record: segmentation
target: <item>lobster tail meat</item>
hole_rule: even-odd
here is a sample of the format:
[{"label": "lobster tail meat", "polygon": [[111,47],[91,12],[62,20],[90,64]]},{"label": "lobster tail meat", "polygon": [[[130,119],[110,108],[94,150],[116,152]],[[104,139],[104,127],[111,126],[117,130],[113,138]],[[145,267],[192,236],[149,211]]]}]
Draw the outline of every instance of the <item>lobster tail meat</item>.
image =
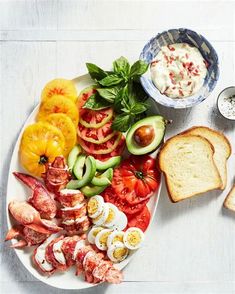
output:
[{"label": "lobster tail meat", "polygon": [[54,199],[54,195],[50,193],[49,192],[43,185],[40,181],[33,177],[23,173],[15,172],[13,174],[26,185],[32,190],[32,195],[29,199],[28,202],[34,206],[39,212],[42,218],[49,219],[51,219],[55,217],[57,211],[57,207],[56,202]]},{"label": "lobster tail meat", "polygon": [[47,245],[45,255],[46,261],[51,264],[54,268],[58,270],[63,271],[67,270],[68,266],[66,261],[65,256],[62,250],[63,240],[64,242],[64,237],[63,235],[59,237],[54,239]]},{"label": "lobster tail meat", "polygon": [[89,220],[88,216],[85,215],[81,217],[76,219],[64,219],[61,225],[69,234],[81,234],[87,231],[89,228],[91,224],[90,220]]},{"label": "lobster tail meat", "polygon": [[44,180],[46,186],[49,191],[54,193],[56,194],[61,190],[65,188],[71,177],[70,173],[69,172],[67,164],[66,166],[65,158],[62,156],[57,156],[53,162],[46,165],[46,171],[42,176]]},{"label": "lobster tail meat", "polygon": [[33,256],[33,260],[36,266],[44,273],[49,275],[56,271],[56,270],[63,271],[67,270],[70,266],[76,264],[76,275],[83,273],[86,281],[90,283],[98,283],[102,282],[119,283],[122,281],[123,277],[121,272],[113,266],[112,262],[104,259],[105,257],[103,253],[96,250],[90,245],[86,245],[85,239],[86,235],[79,236],[75,235],[70,237],[69,236],[65,237],[62,235],[50,241],[46,241],[35,249]]},{"label": "lobster tail meat", "polygon": [[41,272],[45,274],[50,275],[54,273],[56,269],[54,268],[52,264],[47,261],[46,258],[45,253],[46,255],[46,250],[48,243],[49,242],[44,242],[34,250],[32,258],[34,263]]},{"label": "lobster tail meat", "polygon": [[67,236],[64,240],[61,248],[64,254],[68,266],[71,266],[75,264],[74,255],[77,244],[79,244],[79,241],[82,241],[82,244],[85,244],[85,240],[84,242],[85,236],[79,237],[81,236],[75,235],[74,236],[68,237]]},{"label": "lobster tail meat", "polygon": [[82,202],[83,202],[84,198],[84,195],[78,190],[77,190],[64,189],[60,191],[57,196],[57,200],[59,201],[62,206],[67,207],[73,207]]}]

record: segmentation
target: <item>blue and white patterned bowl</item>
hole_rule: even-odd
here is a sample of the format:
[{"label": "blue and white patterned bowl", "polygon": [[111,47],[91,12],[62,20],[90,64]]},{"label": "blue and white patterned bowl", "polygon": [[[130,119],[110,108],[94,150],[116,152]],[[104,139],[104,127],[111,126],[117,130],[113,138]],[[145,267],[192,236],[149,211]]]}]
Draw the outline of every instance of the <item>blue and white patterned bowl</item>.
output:
[{"label": "blue and white patterned bowl", "polygon": [[145,90],[154,100],[163,105],[174,108],[184,108],[191,107],[205,100],[215,87],[216,84],[219,77],[218,56],[215,50],[212,46],[204,37],[197,33],[193,31],[188,29],[181,28],[179,29],[173,29],[160,33],[156,36],[151,39],[145,46],[140,54],[140,58],[150,64],[152,60],[156,57],[162,46],[169,45],[176,43],[187,43],[198,48],[200,52],[209,65],[207,74],[203,85],[201,89],[194,95],[185,98],[181,98],[177,99],[168,97],[160,93],[160,92],[152,82],[150,72],[150,68],[141,78],[141,83]]}]

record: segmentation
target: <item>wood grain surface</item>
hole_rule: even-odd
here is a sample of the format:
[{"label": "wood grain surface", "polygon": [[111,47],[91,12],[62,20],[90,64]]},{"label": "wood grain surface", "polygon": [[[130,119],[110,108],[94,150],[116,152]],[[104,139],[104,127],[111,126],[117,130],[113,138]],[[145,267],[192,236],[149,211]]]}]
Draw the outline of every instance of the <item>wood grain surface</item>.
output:
[{"label": "wood grain surface", "polygon": [[5,200],[8,169],[13,148],[20,129],[29,114],[39,101],[40,92],[45,83],[55,77],[73,78],[86,72],[85,61],[93,62],[107,68],[111,65],[112,60],[122,55],[133,61],[137,59],[141,50],[149,38],[165,29],[183,27],[191,28],[202,34],[211,41],[219,56],[220,64],[220,79],[214,91],[207,100],[191,109],[181,110],[174,110],[159,106],[162,115],[174,121],[167,129],[167,138],[193,125],[205,125],[221,131],[229,138],[233,146],[233,152],[228,164],[228,187],[222,192],[216,191],[175,204],[169,201],[165,187],[162,190],[158,209],[144,246],[124,271],[125,281],[120,285],[103,285],[78,293],[231,293],[235,293],[235,214],[222,208],[222,203],[234,180],[235,172],[235,123],[222,118],[216,107],[216,99],[221,89],[235,84],[235,1],[155,1],[73,0],[48,0],[8,1],[0,0],[0,86],[1,142],[0,146],[1,212],[0,293],[63,293],[67,291],[49,287],[38,281],[26,271],[12,250],[3,241],[7,230]]}]

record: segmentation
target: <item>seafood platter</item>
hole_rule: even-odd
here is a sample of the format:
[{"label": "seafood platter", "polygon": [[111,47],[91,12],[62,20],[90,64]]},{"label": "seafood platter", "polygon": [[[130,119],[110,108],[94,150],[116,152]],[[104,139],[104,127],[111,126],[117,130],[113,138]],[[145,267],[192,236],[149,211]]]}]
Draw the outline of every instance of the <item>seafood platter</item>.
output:
[{"label": "seafood platter", "polygon": [[[124,278],[123,269],[136,254],[141,254],[141,247],[145,245],[146,232],[149,228],[157,207],[160,192],[163,172],[165,178],[170,198],[174,202],[214,189],[224,189],[226,179],[220,170],[219,161],[213,157],[219,147],[212,148],[214,130],[202,126],[191,129],[164,142],[164,136],[169,122],[158,111],[157,102],[169,107],[178,108],[191,107],[207,98],[215,86],[219,74],[217,54],[211,49],[212,54],[205,53],[197,43],[191,44],[186,37],[194,32],[180,29],[176,35],[173,31],[164,32],[171,35],[170,44],[161,41],[165,35],[153,38],[144,48],[138,60],[132,64],[123,56],[113,61],[109,69],[103,69],[94,63],[86,63],[88,74],[73,79],[57,78],[47,83],[42,90],[39,104],[33,111],[25,123],[16,143],[10,166],[7,196],[7,213],[9,230],[6,236],[6,241],[10,241],[9,247],[13,248],[23,264],[36,278],[49,285],[65,289],[81,289],[91,287],[104,282],[117,284],[122,282]],[[184,157],[186,153],[198,158],[202,169],[209,172],[207,184],[200,185],[200,176],[196,175],[196,180],[187,176],[187,184],[181,173],[179,161],[186,165],[188,161]],[[231,151],[230,142],[225,138],[220,140],[227,152],[222,159],[225,165]],[[197,174],[198,166],[192,167],[192,160],[189,168],[194,168],[193,172]],[[190,189],[186,186],[190,181]],[[190,153],[185,148],[191,148]]]}]

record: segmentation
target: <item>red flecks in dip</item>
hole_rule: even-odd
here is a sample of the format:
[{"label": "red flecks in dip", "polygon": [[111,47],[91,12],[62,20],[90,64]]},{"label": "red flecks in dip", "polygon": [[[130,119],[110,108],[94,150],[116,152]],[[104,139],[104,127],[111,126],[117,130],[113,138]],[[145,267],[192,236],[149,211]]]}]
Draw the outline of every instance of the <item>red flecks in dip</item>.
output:
[{"label": "red flecks in dip", "polygon": [[163,46],[151,64],[151,75],[153,82],[160,92],[171,98],[184,98],[193,95],[200,90],[204,82],[207,72],[208,63],[202,56],[200,52],[197,48],[190,45],[186,43],[178,43],[166,46]]}]

